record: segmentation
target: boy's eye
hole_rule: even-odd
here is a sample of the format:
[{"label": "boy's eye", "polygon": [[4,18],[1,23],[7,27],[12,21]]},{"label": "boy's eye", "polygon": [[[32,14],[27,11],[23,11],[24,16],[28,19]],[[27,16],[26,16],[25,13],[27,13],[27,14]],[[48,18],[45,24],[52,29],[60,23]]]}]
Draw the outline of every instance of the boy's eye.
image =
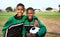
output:
[{"label": "boy's eye", "polygon": [[27,13],[30,14],[34,14],[32,13]]},{"label": "boy's eye", "polygon": [[19,10],[21,9],[16,9]]},{"label": "boy's eye", "polygon": [[22,9],[16,9],[19,10],[24,10]]},{"label": "boy's eye", "polygon": [[23,10],[22,8],[21,10]]}]

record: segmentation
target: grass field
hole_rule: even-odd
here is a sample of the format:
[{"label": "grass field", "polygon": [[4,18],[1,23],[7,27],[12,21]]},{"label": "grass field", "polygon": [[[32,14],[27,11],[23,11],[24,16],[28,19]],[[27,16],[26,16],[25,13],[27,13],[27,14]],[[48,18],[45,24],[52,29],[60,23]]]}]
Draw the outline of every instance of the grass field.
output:
[{"label": "grass field", "polygon": [[[46,23],[45,23],[46,21],[47,19],[47,23],[48,22],[52,22],[52,20],[51,20],[53,17],[54,22],[53,20],[54,23],[56,19],[57,19],[57,23],[60,22],[60,17],[60,13],[56,12],[44,12],[46,13],[42,12],[36,12],[35,15],[44,22],[44,24],[47,24],[46,25],[48,28],[48,24]],[[11,12],[7,13],[0,12],[0,37],[1,37],[1,33],[2,27],[9,17],[10,17],[16,14],[17,13],[12,12],[14,13]],[[60,23],[58,25],[60,26]],[[58,21],[58,19],[59,19],[59,20]],[[50,24],[51,23],[49,23],[49,24]],[[54,19],[55,19],[55,20],[54,20]],[[50,20],[50,21],[49,21],[49,20]],[[59,28],[60,28],[60,27],[59,27]]]}]

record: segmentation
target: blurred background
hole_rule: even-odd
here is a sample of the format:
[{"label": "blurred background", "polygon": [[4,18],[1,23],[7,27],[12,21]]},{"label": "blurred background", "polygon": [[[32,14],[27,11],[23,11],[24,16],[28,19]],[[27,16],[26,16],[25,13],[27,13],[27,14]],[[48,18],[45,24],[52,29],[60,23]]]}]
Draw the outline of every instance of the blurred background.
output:
[{"label": "blurred background", "polygon": [[[1,33],[2,29],[2,28],[4,24],[7,20],[8,18],[16,14],[15,9],[16,11],[16,5],[19,3],[21,3],[25,5],[25,10],[29,7],[30,7],[34,8],[35,12],[35,17],[36,15],[38,19],[41,20],[42,23],[44,23],[47,29],[47,32],[45,37],[60,37],[60,0],[0,0],[0,37],[2,37],[2,31]],[[25,14],[25,13],[24,12],[24,14]]]}]

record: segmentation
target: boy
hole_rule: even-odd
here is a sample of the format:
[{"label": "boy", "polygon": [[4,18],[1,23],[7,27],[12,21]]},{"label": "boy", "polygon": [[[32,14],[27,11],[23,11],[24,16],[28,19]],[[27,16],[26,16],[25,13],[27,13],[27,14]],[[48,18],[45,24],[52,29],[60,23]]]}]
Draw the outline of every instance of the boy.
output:
[{"label": "boy", "polygon": [[[19,27],[15,27],[9,30],[9,27],[12,27],[12,25],[17,25],[17,24],[21,24],[25,20],[25,15],[23,15],[25,7],[23,4],[20,3],[17,5],[17,7],[16,7],[16,12],[18,13],[15,16],[13,16],[8,19],[8,21],[4,25],[2,30],[2,35],[3,37],[22,37],[22,25],[21,26],[19,25]],[[14,30],[14,29],[16,29]],[[15,31],[15,30],[17,30]],[[16,32],[17,31],[17,33]],[[20,33],[18,34],[18,33]],[[18,29],[18,30],[17,29]],[[18,31],[19,30],[19,31]]]},{"label": "boy", "polygon": [[[25,31],[25,37],[43,37],[46,32],[46,27],[43,25],[45,24],[43,24],[36,18],[34,18],[34,13],[35,15],[34,10],[34,9],[30,7],[27,9],[26,16],[27,14],[24,24],[24,28],[27,29],[23,31]],[[40,28],[40,30],[35,34],[30,33],[30,29],[33,27],[36,26]]]}]

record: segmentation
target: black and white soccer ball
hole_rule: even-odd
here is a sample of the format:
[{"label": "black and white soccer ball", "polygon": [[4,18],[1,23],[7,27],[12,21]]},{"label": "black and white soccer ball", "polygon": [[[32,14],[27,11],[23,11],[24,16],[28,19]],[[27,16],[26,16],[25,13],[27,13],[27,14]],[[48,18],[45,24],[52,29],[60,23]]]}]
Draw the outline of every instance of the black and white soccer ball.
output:
[{"label": "black and white soccer ball", "polygon": [[35,34],[41,29],[38,27],[33,27],[30,29],[30,33]]}]

